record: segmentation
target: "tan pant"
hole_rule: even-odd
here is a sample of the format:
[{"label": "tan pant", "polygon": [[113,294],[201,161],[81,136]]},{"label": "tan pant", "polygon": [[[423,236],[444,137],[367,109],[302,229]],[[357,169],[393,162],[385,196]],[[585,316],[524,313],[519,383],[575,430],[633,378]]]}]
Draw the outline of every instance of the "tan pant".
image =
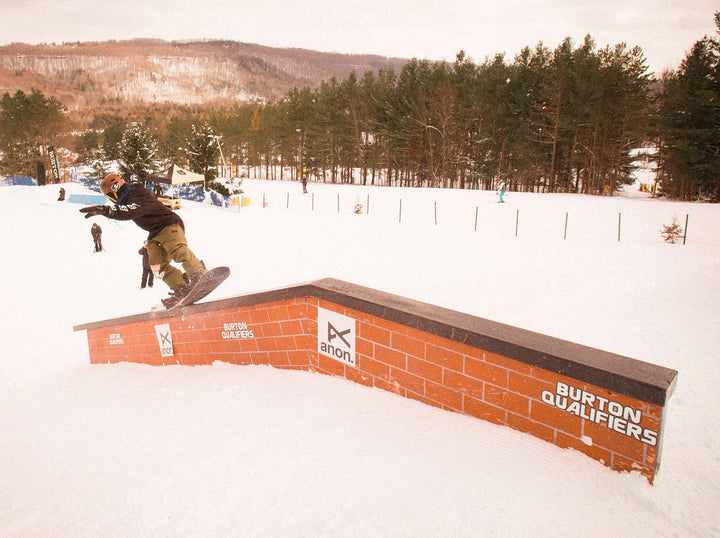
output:
[{"label": "tan pant", "polygon": [[147,242],[147,247],[150,265],[155,276],[162,279],[172,290],[181,285],[187,284],[181,271],[170,264],[171,260],[181,264],[184,270],[188,275],[198,272],[204,271],[204,265],[188,247],[183,228],[176,224],[167,227]]}]

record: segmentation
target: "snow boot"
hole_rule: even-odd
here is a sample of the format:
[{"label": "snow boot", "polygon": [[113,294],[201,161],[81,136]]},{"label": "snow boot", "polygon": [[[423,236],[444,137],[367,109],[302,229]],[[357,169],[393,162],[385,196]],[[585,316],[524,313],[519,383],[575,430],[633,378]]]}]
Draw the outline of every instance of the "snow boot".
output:
[{"label": "snow boot", "polygon": [[189,274],[187,273],[183,273],[183,276],[186,282],[192,287],[196,284],[199,280],[207,271],[204,261],[200,261],[202,268],[199,270]]},{"label": "snow boot", "polygon": [[189,294],[193,287],[192,285],[180,285],[174,289],[169,292],[169,297],[161,300],[163,305],[167,309],[174,307],[178,303],[186,296]]}]

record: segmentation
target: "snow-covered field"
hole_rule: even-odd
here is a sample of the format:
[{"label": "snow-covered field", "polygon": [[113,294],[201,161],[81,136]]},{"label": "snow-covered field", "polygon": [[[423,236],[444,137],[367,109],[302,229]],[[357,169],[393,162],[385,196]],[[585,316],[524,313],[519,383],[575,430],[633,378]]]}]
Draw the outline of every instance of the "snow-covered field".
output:
[{"label": "snow-covered field", "polygon": [[[150,310],[167,291],[162,283],[140,291],[140,248],[145,234],[133,224],[96,219],[103,228],[104,253],[93,254],[90,226],[74,204],[57,201],[58,186],[0,188],[1,307],[0,381],[0,536],[63,536],[716,536],[720,535],[720,205],[677,203],[631,196],[609,198],[509,193],[501,205],[493,192],[347,187],[311,184],[305,196],[297,183],[244,181],[250,207],[221,209],[185,201],[182,209],[191,248],[210,265],[231,265],[233,275],[208,300],[328,277],[333,277],[677,369],[679,382],[667,409],[661,469],[653,487],[641,475],[617,473],[575,451],[563,450],[522,433],[320,374],[216,363],[206,367],[153,367],[133,364],[89,365],[85,334],[72,332],[73,325]],[[658,229],[676,216],[683,227],[688,214],[687,244],[665,245]],[[64,185],[70,195],[89,192],[77,185]]]}]

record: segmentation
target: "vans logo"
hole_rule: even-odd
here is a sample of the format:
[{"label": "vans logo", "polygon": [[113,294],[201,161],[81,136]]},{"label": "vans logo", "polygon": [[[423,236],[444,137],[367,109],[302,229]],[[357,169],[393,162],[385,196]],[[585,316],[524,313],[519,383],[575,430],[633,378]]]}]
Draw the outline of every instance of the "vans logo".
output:
[{"label": "vans logo", "polygon": [[349,365],[355,367],[355,346],[356,320],[333,311],[327,310],[322,308],[318,308],[318,353],[338,361]]}]

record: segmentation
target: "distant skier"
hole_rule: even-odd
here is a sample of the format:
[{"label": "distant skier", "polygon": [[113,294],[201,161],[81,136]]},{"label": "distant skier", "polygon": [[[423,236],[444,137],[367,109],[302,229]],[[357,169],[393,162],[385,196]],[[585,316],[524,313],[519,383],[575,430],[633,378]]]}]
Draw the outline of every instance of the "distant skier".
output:
[{"label": "distant skier", "polygon": [[64,201],[65,199],[66,192],[64,188],[60,188],[59,193],[58,201]]},{"label": "distant skier", "polygon": [[498,202],[500,203],[504,203],[504,199],[503,198],[506,191],[506,185],[505,181],[501,181],[499,185],[497,190],[499,199]]},{"label": "distant skier", "polygon": [[[100,186],[103,194],[116,205],[92,206],[81,208],[80,212],[85,213],[85,218],[102,215],[109,219],[122,220],[132,220],[141,228],[148,231],[147,248],[151,268],[155,276],[161,278],[171,289],[170,296],[162,301],[166,308],[170,308],[178,303],[191,291],[193,286],[207,270],[203,262],[188,248],[184,224],[180,216],[165,206],[151,193],[138,183],[128,183],[116,173],[110,173],[103,179]],[[170,264],[171,261],[182,264],[185,274]]]},{"label": "distant skier", "polygon": [[100,252],[103,250],[101,237],[102,235],[102,229],[97,223],[93,223],[91,230],[91,234],[93,238],[94,244],[94,252]]}]

